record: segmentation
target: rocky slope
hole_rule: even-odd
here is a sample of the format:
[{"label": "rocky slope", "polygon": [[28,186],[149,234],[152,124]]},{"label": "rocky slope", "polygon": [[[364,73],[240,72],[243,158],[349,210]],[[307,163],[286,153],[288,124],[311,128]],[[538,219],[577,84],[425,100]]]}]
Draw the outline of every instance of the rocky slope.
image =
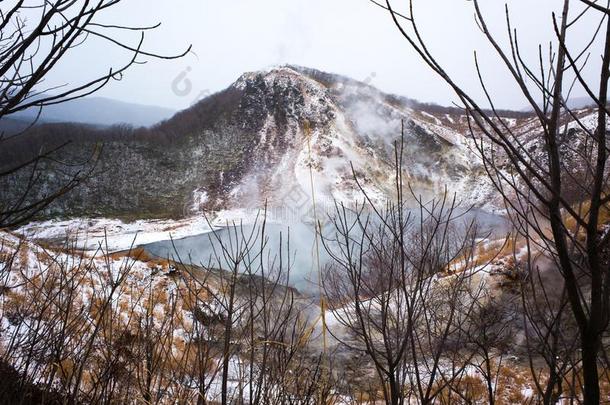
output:
[{"label": "rocky slope", "polygon": [[[242,208],[260,208],[266,201],[271,208],[294,207],[307,213],[314,198],[319,204],[332,205],[335,200],[350,204],[364,198],[352,172],[371,199],[380,201],[393,196],[394,143],[404,139],[403,165],[407,180],[415,192],[427,198],[439,197],[446,189],[467,203],[490,209],[494,205],[493,192],[467,134],[465,118],[458,109],[424,105],[411,100],[383,93],[369,85],[339,76],[301,67],[285,66],[261,72],[246,73],[227,89],[149,129],[112,128],[103,130],[73,125],[45,125],[34,129],[28,135],[9,143],[0,162],[15,164],[14,150],[21,155],[67,141],[72,141],[57,153],[58,161],[43,161],[36,168],[38,180],[26,198],[31,199],[46,195],[70,175],[92,164],[82,162],[98,144],[104,147],[96,156],[93,173],[85,183],[49,207],[45,214],[51,216],[181,217],[203,210]],[[23,171],[4,179],[2,201],[5,205],[15,202],[27,187],[31,172]],[[517,127],[524,120],[523,115],[507,113],[506,124]]]}]

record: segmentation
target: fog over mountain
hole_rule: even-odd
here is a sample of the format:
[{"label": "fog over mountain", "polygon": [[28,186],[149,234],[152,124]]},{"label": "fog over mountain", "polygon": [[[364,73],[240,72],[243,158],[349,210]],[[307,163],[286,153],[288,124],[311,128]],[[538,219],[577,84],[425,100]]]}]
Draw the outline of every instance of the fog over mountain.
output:
[{"label": "fog over mountain", "polygon": [[11,115],[10,118],[30,122],[38,118],[38,122],[71,122],[105,126],[121,124],[126,124],[134,126],[150,126],[171,117],[176,111],[168,108],[131,103],[100,97],[86,97],[59,104],[47,106],[41,111],[35,108]]}]

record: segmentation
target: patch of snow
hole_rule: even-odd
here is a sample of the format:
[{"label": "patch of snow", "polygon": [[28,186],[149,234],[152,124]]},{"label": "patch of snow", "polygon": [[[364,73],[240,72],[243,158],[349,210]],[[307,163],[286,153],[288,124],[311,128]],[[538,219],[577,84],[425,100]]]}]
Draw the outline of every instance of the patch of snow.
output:
[{"label": "patch of snow", "polygon": [[190,208],[192,213],[196,213],[200,212],[203,205],[209,200],[209,196],[207,192],[205,190],[201,189],[195,189],[192,194],[192,198],[193,202]]},{"label": "patch of snow", "polygon": [[15,231],[19,235],[36,240],[48,240],[62,242],[68,238],[75,241],[77,248],[88,251],[94,251],[101,247],[111,252],[126,250],[138,245],[151,243],[172,238],[176,239],[192,235],[205,233],[211,230],[204,216],[197,216],[178,220],[139,220],[127,223],[117,219],[99,218],[94,219],[78,218],[67,220],[51,220],[31,223],[20,228]]},{"label": "patch of snow", "polygon": [[424,116],[432,119],[436,125],[442,125],[442,122],[435,116],[431,114],[424,111],[423,111],[420,113]]}]

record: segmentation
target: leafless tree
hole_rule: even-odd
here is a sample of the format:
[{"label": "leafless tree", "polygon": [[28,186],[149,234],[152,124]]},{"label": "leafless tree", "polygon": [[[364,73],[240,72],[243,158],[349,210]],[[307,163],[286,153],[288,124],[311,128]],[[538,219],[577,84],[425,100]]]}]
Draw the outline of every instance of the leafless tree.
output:
[{"label": "leafless tree", "polygon": [[363,353],[377,374],[384,401],[389,404],[401,404],[416,400],[424,404],[433,403],[438,395],[463,374],[474,352],[465,351],[467,341],[463,326],[472,320],[484,287],[481,274],[486,265],[475,260],[476,228],[473,222],[460,221],[461,216],[456,199],[444,198],[426,203],[413,194],[417,209],[409,209],[408,202],[403,193],[409,188],[403,182],[402,156],[403,144],[400,140],[395,146],[395,175],[397,199],[383,207],[376,206],[361,188],[367,203],[354,213],[339,205],[333,220],[335,232],[322,240],[333,261],[324,282],[325,293],[337,303],[333,313],[339,323],[348,331],[346,336],[330,331],[341,344],[358,353]]},{"label": "leafless tree", "polygon": [[[146,50],[144,46],[145,33],[155,29],[160,25],[140,27],[123,26],[101,21],[108,12],[121,4],[123,0],[33,0],[5,0],[0,5],[0,121],[17,112],[31,109],[37,111],[37,117],[26,130],[34,125],[44,107],[91,95],[113,81],[120,80],[128,69],[134,65],[144,63],[147,58],[170,59],[182,57],[190,51],[190,46],[183,54],[166,56]],[[54,153],[66,145],[62,144],[38,152],[35,156],[0,168],[0,177],[9,176],[19,171],[29,170],[31,175],[19,198],[0,208],[0,227],[8,227],[22,223],[37,214],[57,198],[73,189],[91,173],[91,164],[98,158],[99,148],[91,152],[91,156],[82,156],[80,166],[62,186],[48,192],[41,198],[28,198],[31,190],[45,174],[37,170],[41,162],[47,160],[56,160]],[[83,83],[74,83],[50,87],[45,85],[45,77],[76,48],[88,46],[93,39],[128,52],[130,56],[122,66],[112,67],[106,71],[92,74],[92,79]],[[16,133],[0,132],[0,148],[9,138],[23,134],[23,130]],[[131,33],[139,34],[133,43],[126,42],[125,37]],[[85,67],[94,71],[94,66]]]},{"label": "leafless tree", "polygon": [[[503,45],[488,25],[479,0],[472,0],[477,26],[495,51],[500,65],[508,72],[516,89],[522,94],[533,111],[537,125],[526,137],[511,129],[497,112],[493,96],[487,87],[475,52],[476,73],[486,97],[488,111],[465,88],[457,83],[433,55],[420,31],[413,1],[409,1],[408,13],[398,14],[390,1],[381,2],[372,1],[387,10],[400,33],[426,64],[444,80],[456,94],[468,118],[471,134],[485,163],[489,175],[504,199],[518,229],[532,245],[553,259],[564,281],[569,308],[578,324],[583,384],[583,400],[586,405],[600,403],[600,391],[598,366],[601,358],[602,340],[610,320],[610,267],[608,261],[608,243],[610,233],[606,231],[608,203],[607,160],[608,79],[610,75],[610,9],[605,1],[579,0],[564,0],[559,17],[553,13],[551,23],[556,36],[547,51],[540,44],[538,60],[531,64],[524,59],[518,34],[511,20],[508,5],[506,11],[507,44]],[[575,84],[584,89],[594,103],[595,123],[591,128],[567,102]],[[589,27],[592,39],[580,48],[571,47],[571,33],[587,18],[595,18],[600,22]],[[588,83],[583,72],[586,68],[599,69],[599,83]],[[540,143],[542,152],[538,156],[528,149],[532,137]],[[595,48],[596,39],[601,42],[601,56]],[[503,157],[508,161],[504,166],[498,163]],[[600,56],[600,65],[590,55]],[[575,123],[568,129],[568,121]]]},{"label": "leafless tree", "polygon": [[198,402],[203,403],[214,398],[211,388],[215,385],[221,403],[274,404],[312,404],[329,395],[329,387],[321,385],[322,366],[320,351],[311,345],[315,324],[310,313],[311,304],[290,285],[292,260],[290,250],[290,235],[280,235],[279,246],[270,246],[266,228],[266,211],[262,211],[252,225],[227,224],[225,237],[213,231],[209,237],[214,250],[208,261],[194,269],[183,264],[186,258],[177,257],[178,268],[189,277],[188,291],[193,297],[194,320],[202,326],[207,357],[200,370],[206,370],[207,376],[198,382],[200,390]]},{"label": "leafless tree", "polygon": [[513,334],[515,327],[516,314],[514,310],[514,301],[502,296],[497,297],[488,292],[473,297],[475,305],[474,310],[467,314],[468,318],[462,325],[465,337],[464,343],[470,346],[473,354],[471,363],[484,382],[487,393],[487,402],[492,405],[497,402],[498,379],[505,358],[514,342]]},{"label": "leafless tree", "polygon": [[[576,356],[578,345],[578,335],[577,326],[570,310],[563,279],[558,276],[556,267],[543,256],[536,258],[528,256],[523,262],[528,268],[527,275],[521,284],[520,299],[522,304],[523,328],[531,378],[541,402],[545,404],[554,404],[564,395],[571,398],[575,396],[570,376],[580,370],[578,356]],[[536,365],[542,361],[545,367],[541,368]]]}]

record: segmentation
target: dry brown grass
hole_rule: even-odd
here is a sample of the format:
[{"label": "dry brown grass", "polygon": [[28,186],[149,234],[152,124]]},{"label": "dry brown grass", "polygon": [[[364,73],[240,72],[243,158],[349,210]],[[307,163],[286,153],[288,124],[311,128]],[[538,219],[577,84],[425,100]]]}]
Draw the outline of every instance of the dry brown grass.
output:
[{"label": "dry brown grass", "polygon": [[141,247],[137,247],[127,251],[123,251],[112,253],[109,255],[111,259],[116,260],[123,260],[127,258],[138,261],[147,263],[149,268],[161,268],[164,270],[168,270],[171,263],[168,259],[164,259],[159,257],[156,257],[148,253],[145,249]]},{"label": "dry brown grass", "polygon": [[[586,230],[582,228],[582,226],[579,227],[577,221],[571,216],[567,214],[564,214],[563,219],[565,227],[572,233],[577,233],[581,240],[585,235]],[[610,204],[605,204],[600,209],[598,222],[599,226],[599,230],[601,230],[605,227],[610,224]],[[590,201],[585,201],[571,208],[576,212],[576,214],[587,222],[591,205]]]},{"label": "dry brown grass", "polygon": [[450,275],[459,274],[467,270],[482,266],[491,265],[498,263],[502,263],[514,258],[515,253],[525,247],[525,241],[520,239],[516,240],[512,237],[505,239],[492,241],[487,243],[482,243],[477,246],[475,250],[464,255],[459,256],[446,266],[443,275]]},{"label": "dry brown grass", "polygon": [[482,379],[477,376],[466,375],[458,381],[454,382],[450,388],[439,382],[437,389],[439,389],[441,384],[444,386],[437,397],[438,403],[445,405],[454,404],[458,405],[463,404],[484,404],[488,396],[486,387]]}]

